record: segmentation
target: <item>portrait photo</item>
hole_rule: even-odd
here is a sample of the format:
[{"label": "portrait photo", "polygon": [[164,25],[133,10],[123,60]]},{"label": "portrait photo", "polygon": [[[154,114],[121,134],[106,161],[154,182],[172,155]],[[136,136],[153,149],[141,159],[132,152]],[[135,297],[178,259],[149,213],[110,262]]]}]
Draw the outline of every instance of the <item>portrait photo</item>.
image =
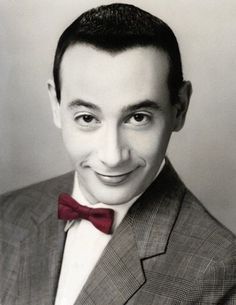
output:
[{"label": "portrait photo", "polygon": [[1,0],[0,8],[0,195],[0,305],[119,305],[236,304],[236,105],[235,101],[236,91],[236,2],[232,0],[217,1],[209,0],[125,0],[115,1],[99,0],[17,1]]}]

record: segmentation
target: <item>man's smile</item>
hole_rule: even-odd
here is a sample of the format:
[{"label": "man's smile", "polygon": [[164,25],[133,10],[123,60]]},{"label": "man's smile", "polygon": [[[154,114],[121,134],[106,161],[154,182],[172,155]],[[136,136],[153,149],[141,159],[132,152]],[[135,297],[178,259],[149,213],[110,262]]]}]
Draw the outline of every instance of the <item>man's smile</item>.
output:
[{"label": "man's smile", "polygon": [[98,179],[104,184],[108,185],[113,186],[124,183],[128,178],[136,169],[120,174],[110,174],[108,175],[99,173],[99,172],[94,171],[95,174]]}]

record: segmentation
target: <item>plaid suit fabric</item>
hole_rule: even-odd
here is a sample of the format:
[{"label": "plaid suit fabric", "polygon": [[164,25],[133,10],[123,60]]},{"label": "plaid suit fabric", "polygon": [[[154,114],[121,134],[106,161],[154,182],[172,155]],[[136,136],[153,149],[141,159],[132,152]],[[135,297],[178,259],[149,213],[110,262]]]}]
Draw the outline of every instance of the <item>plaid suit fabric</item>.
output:
[{"label": "plaid suit fabric", "polygon": [[3,195],[0,199],[0,286],[0,305],[24,305],[28,304],[37,305],[52,304],[55,295],[62,257],[65,237],[64,230],[64,223],[57,220],[57,198],[60,191],[71,192],[73,180],[73,174],[69,173],[58,178],[47,181],[19,190]]},{"label": "plaid suit fabric", "polygon": [[[212,217],[191,193],[185,188],[167,159],[166,165],[161,174],[131,208],[108,244],[77,299],[75,305],[170,305],[213,304],[224,305],[236,304],[236,244],[235,237]],[[1,225],[1,274],[5,275],[0,288],[1,305],[46,305],[53,304],[59,275],[65,237],[63,230],[64,223],[56,219],[56,198],[59,192],[64,191],[69,192],[73,180],[72,175],[66,175],[8,195],[3,197],[1,205],[4,209]]]}]

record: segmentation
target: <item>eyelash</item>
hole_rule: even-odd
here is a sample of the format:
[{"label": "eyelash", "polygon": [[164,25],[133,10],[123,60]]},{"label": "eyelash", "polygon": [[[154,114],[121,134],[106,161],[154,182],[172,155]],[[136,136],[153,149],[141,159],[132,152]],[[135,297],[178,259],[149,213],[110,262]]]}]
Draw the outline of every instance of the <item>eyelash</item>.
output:
[{"label": "eyelash", "polygon": [[[74,117],[74,121],[79,124],[81,125],[79,126],[86,128],[91,127],[91,123],[94,119],[96,121],[95,125],[96,124],[100,121],[92,114],[88,113],[80,113],[79,115],[75,115]],[[88,117],[92,120],[86,122],[85,118]],[[80,124],[80,119],[84,119],[82,124],[82,121]]]},{"label": "eyelash", "polygon": [[[152,118],[151,114],[142,112],[137,112],[128,116],[124,121],[125,124],[128,124],[133,125],[139,127],[147,125],[150,121],[151,123]],[[79,115],[75,115],[74,117],[74,121],[79,124],[82,128],[91,128],[95,127],[95,124],[97,124],[100,122],[93,114],[87,113],[80,113]],[[140,121],[136,120],[134,123],[130,122],[135,117],[135,115],[137,120],[137,116],[141,116],[142,119],[142,117],[144,118]],[[85,118],[88,117],[90,120],[86,122]],[[83,122],[79,123],[80,119],[83,119]],[[145,119],[145,122],[143,122],[143,119]],[[94,124],[93,121],[93,120],[95,120]]]},{"label": "eyelash", "polygon": [[[134,124],[136,126],[143,126],[148,124],[151,120],[152,119],[151,114],[149,114],[142,112],[139,112],[135,113],[129,116],[125,121],[126,124],[130,124],[127,122],[133,118],[135,118],[135,116],[143,116],[144,119],[145,117],[145,121],[144,123],[142,119],[141,121],[136,120],[137,125],[136,123],[136,125]],[[142,123],[139,123],[140,122]]]}]

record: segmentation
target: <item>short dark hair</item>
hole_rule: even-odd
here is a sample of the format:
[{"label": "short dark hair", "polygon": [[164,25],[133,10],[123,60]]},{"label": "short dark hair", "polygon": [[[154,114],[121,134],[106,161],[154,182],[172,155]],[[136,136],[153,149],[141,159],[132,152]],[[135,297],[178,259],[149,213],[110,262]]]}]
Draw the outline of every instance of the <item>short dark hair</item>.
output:
[{"label": "short dark hair", "polygon": [[170,99],[173,104],[178,101],[178,92],[183,80],[181,57],[177,40],[173,32],[167,24],[155,16],[133,5],[125,4],[116,3],[108,5],[103,5],[85,12],[76,19],[62,34],[58,42],[54,60],[53,73],[57,98],[60,103],[61,96],[61,86],[60,67],[63,56],[65,52],[69,47],[79,43],[85,43],[108,52],[117,53],[136,46],[153,46],[163,51],[167,54],[169,62],[169,66],[168,85],[170,93]]}]

